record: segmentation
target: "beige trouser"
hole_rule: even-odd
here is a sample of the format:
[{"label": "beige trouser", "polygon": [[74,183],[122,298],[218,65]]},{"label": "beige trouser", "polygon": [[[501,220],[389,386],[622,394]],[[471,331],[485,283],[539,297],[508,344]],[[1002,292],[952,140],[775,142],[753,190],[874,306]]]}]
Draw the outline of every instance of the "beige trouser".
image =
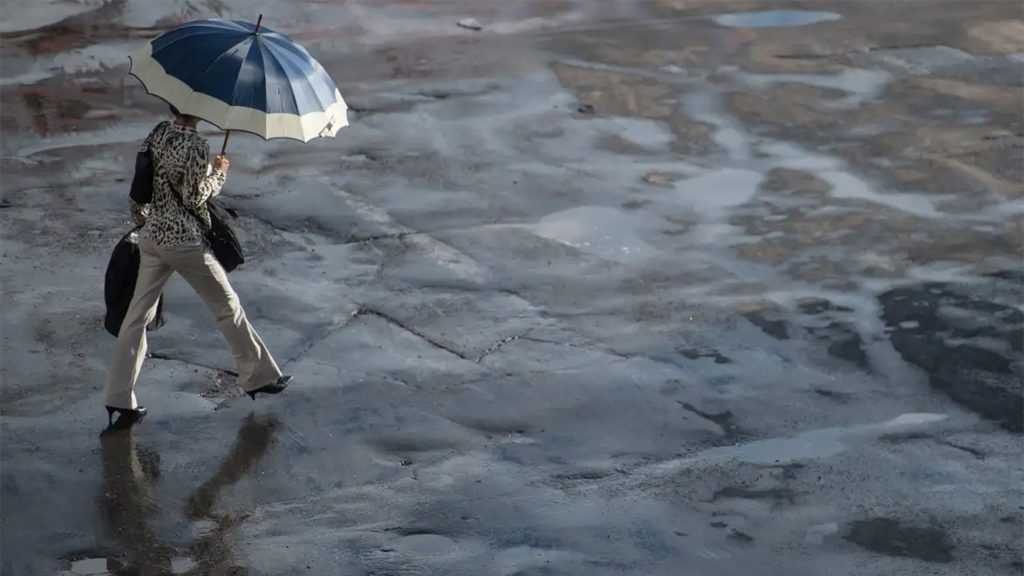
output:
[{"label": "beige trouser", "polygon": [[106,404],[113,407],[134,409],[138,406],[134,390],[147,349],[147,337],[145,327],[155,318],[157,301],[166,282],[173,272],[178,272],[195,290],[214,314],[218,326],[231,348],[238,372],[238,383],[244,390],[252,390],[273,382],[281,375],[281,371],[262,341],[247,319],[236,294],[230,284],[224,270],[214,256],[202,246],[175,247],[162,247],[144,237],[139,243],[141,255],[139,273],[132,300],[120,329],[112,366],[106,384]]}]

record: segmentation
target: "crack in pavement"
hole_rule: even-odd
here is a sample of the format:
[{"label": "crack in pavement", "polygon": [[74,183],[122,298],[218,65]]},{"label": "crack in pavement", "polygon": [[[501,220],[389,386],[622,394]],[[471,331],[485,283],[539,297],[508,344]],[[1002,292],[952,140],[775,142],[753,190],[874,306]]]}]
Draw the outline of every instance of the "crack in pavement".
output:
[{"label": "crack in pavement", "polygon": [[237,377],[239,375],[236,371],[215,366],[200,363],[172,356],[163,353],[156,352],[147,354],[147,357],[157,360],[161,360],[177,362],[193,366],[224,373]]},{"label": "crack in pavement", "polygon": [[528,335],[531,330],[528,330],[522,334],[510,336],[497,341],[488,348],[476,359],[476,363],[479,364],[487,357],[498,352],[506,345],[523,338]]},{"label": "crack in pavement", "polygon": [[657,365],[669,367],[678,370],[685,370],[685,367],[679,363],[642,354],[635,354],[620,352],[613,348],[596,343],[592,344],[584,345],[567,342],[563,342],[523,335],[520,339],[533,342],[567,347],[607,355],[626,361],[638,359],[647,361]]},{"label": "crack in pavement", "polygon": [[371,235],[362,237],[358,237],[354,235],[350,235],[348,239],[340,243],[340,245],[348,245],[372,242],[382,240],[400,240],[413,235],[429,235],[429,232],[407,231],[405,232],[390,233]]},{"label": "crack in pavement", "polygon": [[522,339],[538,343],[564,346],[576,349],[606,354],[612,356],[625,360],[630,360],[636,358],[645,359],[656,363],[675,365],[668,362],[641,355],[637,355],[620,352],[612,348],[596,344],[582,345],[569,342],[562,342],[541,338],[524,336]]},{"label": "crack in pavement", "polygon": [[950,441],[940,440],[939,444],[963,451],[971,455],[980,460],[985,460],[987,455],[983,451],[973,448],[954,443]]},{"label": "crack in pavement", "polygon": [[569,347],[576,349],[594,352],[606,352],[611,355],[624,359],[629,359],[628,356],[609,350],[600,350],[595,346],[589,346],[577,344],[570,342],[564,342],[536,337],[524,335],[521,339],[531,342],[545,344]]},{"label": "crack in pavement", "polygon": [[335,322],[320,332],[318,336],[314,338],[308,339],[299,351],[291,357],[283,362],[281,366],[287,366],[297,361],[307,354],[318,344],[322,342],[337,332],[347,327],[358,314],[360,308],[357,308],[340,322]]},{"label": "crack in pavement", "polygon": [[[528,370],[520,372],[504,372],[500,373],[494,372],[479,378],[459,382],[459,386],[474,386],[483,382],[492,382],[497,378],[507,378],[519,376],[525,377],[546,375],[568,373],[587,368],[593,367],[593,361],[588,361],[574,365],[538,370]],[[608,362],[605,366],[610,366],[620,364],[627,361],[624,359],[619,359]]]},{"label": "crack in pavement", "polygon": [[[308,226],[311,221],[308,217],[300,222],[307,225],[307,229],[297,230],[289,229],[277,224],[266,218],[249,211],[245,211],[245,216],[265,225],[275,231],[284,234],[307,234],[315,236],[319,236],[328,239],[333,238],[324,230],[318,226],[313,226],[317,229],[310,229]],[[236,214],[235,218],[239,218]]]},{"label": "crack in pavement", "polygon": [[395,326],[420,338],[434,347],[447,352],[458,357],[463,360],[474,362],[471,358],[454,348],[436,340],[408,325],[388,314],[372,308],[360,306],[352,316],[359,316],[368,315],[378,317]]}]

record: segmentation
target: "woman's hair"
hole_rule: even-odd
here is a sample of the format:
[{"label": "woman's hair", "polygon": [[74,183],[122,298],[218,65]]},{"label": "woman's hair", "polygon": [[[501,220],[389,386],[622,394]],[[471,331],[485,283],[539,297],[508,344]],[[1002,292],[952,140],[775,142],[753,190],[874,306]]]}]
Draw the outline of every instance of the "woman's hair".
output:
[{"label": "woman's hair", "polygon": [[181,117],[187,119],[192,119],[199,120],[199,118],[194,116],[182,113],[179,109],[172,104],[168,104],[169,109],[172,114],[177,117]]}]

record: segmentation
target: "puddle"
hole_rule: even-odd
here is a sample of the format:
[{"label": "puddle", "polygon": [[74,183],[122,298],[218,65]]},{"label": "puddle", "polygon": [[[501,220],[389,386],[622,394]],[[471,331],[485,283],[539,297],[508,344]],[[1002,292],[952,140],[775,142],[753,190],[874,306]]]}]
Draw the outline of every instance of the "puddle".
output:
[{"label": "puddle", "polygon": [[641,228],[645,227],[641,219],[612,208],[597,206],[585,206],[547,215],[531,228],[535,234],[554,240],[600,257],[619,261],[623,261],[649,257],[656,254],[656,250],[641,239]]},{"label": "puddle", "polygon": [[737,28],[797,27],[822,22],[839,20],[841,16],[837,13],[822,11],[788,10],[773,10],[767,11],[743,12],[719,15],[713,18],[714,22],[721,26]]},{"label": "puddle", "polygon": [[880,96],[892,77],[888,72],[882,71],[850,68],[835,74],[766,74],[737,72],[734,77],[742,83],[753,88],[762,88],[771,87],[781,84],[803,84],[824,89],[838,90],[847,93],[846,97],[823,103],[823,107],[846,109],[857,107]]},{"label": "puddle", "polygon": [[845,163],[837,158],[816,154],[796,145],[783,142],[768,142],[761,145],[758,151],[770,157],[767,163],[773,167],[804,171],[814,174],[830,184],[830,196],[837,198],[863,200],[926,218],[933,218],[941,216],[934,204],[935,199],[926,195],[909,193],[880,192],[867,182],[847,170]]},{"label": "puddle", "polygon": [[814,544],[818,545],[823,544],[826,538],[839,532],[839,525],[834,522],[831,523],[826,523],[813,526],[807,529],[804,541],[808,544]]},{"label": "puddle", "polygon": [[735,162],[745,162],[751,158],[750,143],[751,138],[747,135],[743,126],[723,110],[721,95],[710,91],[703,91],[690,94],[684,100],[684,105],[687,115],[692,118],[697,118],[715,127],[712,137],[713,141],[725,152],[729,159]]},{"label": "puddle", "polygon": [[69,572],[62,573],[68,576],[105,576],[112,575],[115,570],[120,570],[121,566],[116,562],[110,562],[105,558],[87,558],[72,562]]},{"label": "puddle", "polygon": [[954,559],[952,552],[955,547],[945,530],[937,526],[918,527],[905,525],[895,519],[880,517],[851,523],[845,539],[871,551],[888,556],[913,558],[936,563],[948,563]]},{"label": "puddle", "polygon": [[175,575],[185,574],[194,570],[198,565],[195,561],[190,558],[180,557],[172,559],[171,564],[171,572]]},{"label": "puddle", "polygon": [[[773,168],[785,168],[812,173],[829,183],[831,197],[865,200],[919,216],[932,218],[940,215],[934,204],[935,199],[924,195],[905,193],[879,192],[869,183],[853,174],[840,159],[812,152],[798,145],[776,140],[758,140],[747,132],[741,124],[723,111],[719,95],[709,92],[689,95],[684,101],[686,113],[716,127],[711,137],[726,155],[728,168],[708,172],[674,183],[680,198],[690,202],[693,208],[712,219],[719,218],[730,209],[748,202],[756,195],[764,175]],[[836,75],[763,75],[734,72],[736,78],[750,85],[763,86],[785,81],[799,82],[851,92],[849,98],[838,101],[837,105],[856,105],[879,94],[891,77],[886,72],[849,69]],[[720,235],[712,234],[707,237],[716,241]]]},{"label": "puddle", "polygon": [[692,205],[699,212],[713,216],[723,214],[726,210],[746,203],[756,195],[762,178],[762,173],[750,170],[728,168],[715,171],[693,178],[678,182],[676,188],[681,198]]},{"label": "puddle", "polygon": [[[118,560],[103,558],[87,558],[71,562],[69,570],[59,573],[59,576],[111,576],[124,573],[129,569]],[[185,574],[194,570],[198,565],[193,559],[184,557],[171,559],[170,574],[175,575]]]},{"label": "puddle", "polygon": [[951,47],[938,45],[933,46],[883,50],[878,51],[876,57],[883,63],[900,68],[913,75],[923,75],[930,74],[943,69],[970,64],[976,59],[969,53]]},{"label": "puddle", "polygon": [[791,437],[773,438],[755,441],[744,444],[710,449],[689,460],[734,460],[754,464],[768,465],[831,457],[841,453],[847,449],[847,445],[859,437],[876,437],[887,432],[928,425],[944,420],[947,416],[940,414],[918,413],[904,414],[885,422],[846,428],[830,428],[806,431]]}]

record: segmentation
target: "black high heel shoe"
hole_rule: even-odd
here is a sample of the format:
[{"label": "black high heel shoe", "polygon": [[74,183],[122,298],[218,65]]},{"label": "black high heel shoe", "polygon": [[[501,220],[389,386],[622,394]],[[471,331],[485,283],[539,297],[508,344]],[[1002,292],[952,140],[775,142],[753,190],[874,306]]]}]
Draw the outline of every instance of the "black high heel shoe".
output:
[{"label": "black high heel shoe", "polygon": [[[120,430],[129,428],[143,419],[149,411],[144,407],[140,406],[135,409],[128,409],[106,406],[108,414],[108,426],[107,430]],[[116,423],[113,419],[115,413],[119,413]]]},{"label": "black high heel shoe", "polygon": [[247,392],[247,393],[254,401],[257,394],[277,394],[285,390],[288,386],[292,379],[292,376],[282,375],[275,382]]}]

